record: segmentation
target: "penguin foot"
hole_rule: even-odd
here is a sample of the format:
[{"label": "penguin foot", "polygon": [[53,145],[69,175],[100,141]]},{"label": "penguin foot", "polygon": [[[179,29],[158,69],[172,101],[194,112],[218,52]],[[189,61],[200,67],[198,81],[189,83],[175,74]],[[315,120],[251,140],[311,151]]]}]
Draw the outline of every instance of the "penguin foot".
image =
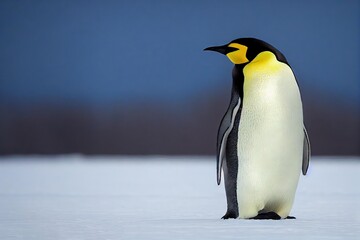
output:
[{"label": "penguin foot", "polygon": [[[264,220],[268,219],[275,220],[280,220],[281,218],[277,213],[273,212],[270,212],[266,213],[261,213],[256,216],[252,218],[248,218],[250,219],[257,220]],[[284,219],[296,219],[296,217],[292,216],[288,216]]]},{"label": "penguin foot", "polygon": [[281,218],[277,213],[273,212],[269,212],[265,213],[261,213],[254,217],[248,219],[255,220],[270,220],[268,219],[275,220],[280,220]]},{"label": "penguin foot", "polygon": [[230,211],[225,212],[227,213],[221,218],[223,219],[227,219],[231,218],[235,219],[239,216],[234,212]]}]

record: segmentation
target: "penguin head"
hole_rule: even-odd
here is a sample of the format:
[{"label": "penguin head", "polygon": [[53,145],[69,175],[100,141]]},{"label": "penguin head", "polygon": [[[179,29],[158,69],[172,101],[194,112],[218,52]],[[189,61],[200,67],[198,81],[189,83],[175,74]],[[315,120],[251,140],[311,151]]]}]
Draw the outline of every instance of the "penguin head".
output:
[{"label": "penguin head", "polygon": [[227,44],[220,46],[216,46],[210,47],[203,49],[206,51],[215,51],[223,54],[227,56],[231,62],[237,65],[241,65],[246,64],[250,62],[260,53],[264,51],[269,51],[275,54],[278,60],[283,62],[287,62],[283,54],[275,48],[269,44],[261,40],[254,38],[240,38],[234,40]]}]

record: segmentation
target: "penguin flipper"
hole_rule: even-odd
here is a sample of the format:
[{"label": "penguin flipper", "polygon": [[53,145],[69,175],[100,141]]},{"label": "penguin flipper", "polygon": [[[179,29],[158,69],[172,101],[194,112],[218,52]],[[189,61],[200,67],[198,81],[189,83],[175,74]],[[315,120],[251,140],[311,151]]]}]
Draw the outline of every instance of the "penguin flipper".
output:
[{"label": "penguin flipper", "polygon": [[311,151],[309,138],[306,129],[304,125],[303,131],[304,129],[304,134],[303,151],[302,169],[303,176],[304,175],[306,175],[309,165]]},{"label": "penguin flipper", "polygon": [[231,99],[230,104],[220,124],[217,137],[217,184],[220,185],[221,179],[221,172],[224,160],[226,157],[226,149],[227,139],[234,125],[236,115],[239,110],[241,102],[241,100],[238,95],[235,91],[234,92],[233,90]]}]

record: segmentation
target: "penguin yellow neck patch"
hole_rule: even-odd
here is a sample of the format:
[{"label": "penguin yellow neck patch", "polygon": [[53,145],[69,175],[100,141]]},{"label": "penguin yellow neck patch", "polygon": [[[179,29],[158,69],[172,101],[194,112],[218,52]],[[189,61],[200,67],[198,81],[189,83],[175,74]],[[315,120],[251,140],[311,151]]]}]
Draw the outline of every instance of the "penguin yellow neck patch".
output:
[{"label": "penguin yellow neck patch", "polygon": [[246,54],[248,47],[237,43],[232,43],[227,46],[231,47],[239,49],[238,50],[231,52],[225,55],[230,59],[230,60],[232,63],[237,64],[241,64],[249,62],[249,61],[246,56]]},{"label": "penguin yellow neck patch", "polygon": [[245,82],[247,78],[248,79],[252,79],[256,78],[255,75],[260,74],[270,75],[277,74],[279,70],[280,69],[287,66],[287,65],[283,63],[278,61],[276,57],[272,52],[268,51],[264,51],[264,52],[259,53],[251,62],[244,67],[243,71],[245,78]]},{"label": "penguin yellow neck patch", "polygon": [[261,69],[263,69],[272,70],[270,69],[276,70],[279,62],[277,61],[276,57],[272,52],[268,51],[265,51],[260,53],[245,67],[248,67],[258,71]]}]

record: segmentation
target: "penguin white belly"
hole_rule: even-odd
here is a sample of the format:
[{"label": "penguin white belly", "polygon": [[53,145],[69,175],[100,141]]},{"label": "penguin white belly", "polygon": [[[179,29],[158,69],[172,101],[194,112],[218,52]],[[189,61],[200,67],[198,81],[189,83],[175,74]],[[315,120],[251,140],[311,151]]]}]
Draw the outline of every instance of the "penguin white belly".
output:
[{"label": "penguin white belly", "polygon": [[253,217],[263,212],[275,212],[284,219],[290,212],[293,202],[301,170],[303,145],[304,138],[302,105],[299,90],[294,76],[289,66],[275,60],[271,60],[266,67],[256,65],[256,62],[248,64],[244,69],[244,95],[240,121],[238,131],[238,162],[237,195],[240,219]]}]

